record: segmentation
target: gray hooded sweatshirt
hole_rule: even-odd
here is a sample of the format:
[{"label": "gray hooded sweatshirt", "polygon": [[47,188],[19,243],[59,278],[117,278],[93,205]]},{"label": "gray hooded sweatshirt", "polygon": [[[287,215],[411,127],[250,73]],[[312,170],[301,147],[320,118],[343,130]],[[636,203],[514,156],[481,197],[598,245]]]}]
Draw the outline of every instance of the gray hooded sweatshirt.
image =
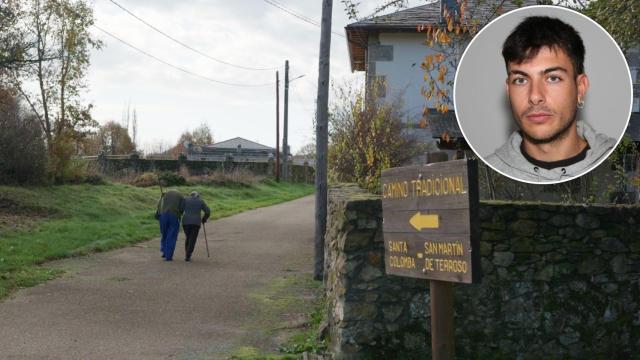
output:
[{"label": "gray hooded sweatshirt", "polygon": [[522,155],[521,150],[522,137],[518,131],[513,132],[506,143],[499,148],[485,160],[497,170],[507,175],[520,180],[530,182],[547,183],[568,180],[584,173],[600,162],[616,144],[616,140],[603,134],[596,133],[594,129],[586,123],[582,121],[577,121],[577,133],[588,142],[590,149],[587,151],[585,159],[569,166],[550,169],[549,170],[538,167],[532,164]]}]

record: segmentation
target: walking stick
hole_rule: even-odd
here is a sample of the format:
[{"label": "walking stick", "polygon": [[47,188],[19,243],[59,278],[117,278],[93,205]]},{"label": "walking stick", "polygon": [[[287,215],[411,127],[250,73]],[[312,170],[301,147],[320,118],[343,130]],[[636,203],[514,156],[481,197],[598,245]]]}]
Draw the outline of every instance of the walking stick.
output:
[{"label": "walking stick", "polygon": [[207,254],[208,259],[210,257],[208,245],[207,235],[206,232],[206,227],[204,223],[203,225],[203,229],[205,237],[205,242]]},{"label": "walking stick", "polygon": [[158,184],[160,188],[161,193],[162,197],[164,194],[163,189],[161,183],[160,177],[158,172],[156,172],[156,175],[158,180]]}]

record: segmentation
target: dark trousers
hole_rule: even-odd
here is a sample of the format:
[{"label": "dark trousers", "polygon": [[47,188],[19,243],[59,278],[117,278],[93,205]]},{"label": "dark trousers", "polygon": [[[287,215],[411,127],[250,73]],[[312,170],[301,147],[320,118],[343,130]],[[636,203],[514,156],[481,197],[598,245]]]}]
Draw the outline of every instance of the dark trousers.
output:
[{"label": "dark trousers", "polygon": [[161,239],[161,249],[163,256],[168,260],[172,259],[176,243],[179,230],[179,221],[177,217],[173,214],[168,212],[160,214],[160,227],[162,236]]},{"label": "dark trousers", "polygon": [[183,225],[183,229],[186,237],[185,244],[185,252],[186,258],[190,258],[194,250],[198,235],[200,227],[199,225]]}]

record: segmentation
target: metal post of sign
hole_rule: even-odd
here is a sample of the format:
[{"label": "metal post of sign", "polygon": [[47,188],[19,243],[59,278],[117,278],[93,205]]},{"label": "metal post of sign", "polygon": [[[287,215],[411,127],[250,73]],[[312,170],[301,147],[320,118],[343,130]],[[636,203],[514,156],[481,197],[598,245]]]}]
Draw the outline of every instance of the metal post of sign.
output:
[{"label": "metal post of sign", "polygon": [[430,280],[431,331],[432,360],[451,360],[455,359],[454,309],[453,311],[454,299],[453,287],[451,282],[447,282],[434,280]]}]

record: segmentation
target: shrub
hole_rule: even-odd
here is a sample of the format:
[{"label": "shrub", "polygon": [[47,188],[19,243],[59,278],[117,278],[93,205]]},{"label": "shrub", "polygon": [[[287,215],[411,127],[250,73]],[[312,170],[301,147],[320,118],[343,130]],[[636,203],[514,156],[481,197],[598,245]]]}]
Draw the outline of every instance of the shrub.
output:
[{"label": "shrub", "polygon": [[[342,88],[338,90],[338,103],[333,106],[329,115],[329,151],[328,155],[329,175],[332,180],[340,182],[356,182],[363,188],[371,192],[380,192],[380,178],[382,169],[404,165],[423,151],[423,145],[418,144],[415,138],[403,132],[405,127],[402,121],[402,105],[399,98],[390,102],[374,99],[366,99],[362,91],[357,91],[352,88]],[[374,88],[369,94],[377,93]]]},{"label": "shrub", "polygon": [[[55,182],[59,184],[79,184],[85,182],[87,175],[88,162],[81,158],[73,156],[68,156],[65,150],[65,154],[58,153],[59,157],[55,156],[51,159],[51,163],[54,164],[53,173]],[[70,143],[63,146],[73,148],[73,144]]]},{"label": "shrub", "polygon": [[147,172],[140,175],[135,178],[131,183],[132,185],[140,187],[148,187],[156,185],[158,185],[158,179],[156,174]]},{"label": "shrub", "polygon": [[215,185],[222,186],[240,186],[251,187],[264,180],[265,177],[256,175],[248,170],[238,168],[232,171],[215,171],[207,175],[194,177],[189,177],[189,184]]},{"label": "shrub", "polygon": [[8,90],[0,88],[0,183],[34,184],[46,182],[47,154],[41,128],[35,116],[21,108],[20,104]]},{"label": "shrub", "polygon": [[86,176],[84,182],[93,185],[102,185],[106,184],[106,182],[102,176],[95,174],[90,175]]},{"label": "shrub", "polygon": [[158,185],[158,180],[160,180],[162,186],[177,186],[186,185],[186,179],[183,177],[175,173],[166,171],[166,172],[157,173],[147,172],[142,174],[138,176],[132,181],[132,185],[140,187],[145,187],[154,186]]},{"label": "shrub", "polygon": [[186,179],[182,176],[173,172],[165,171],[166,172],[161,172],[159,175],[160,180],[163,186],[175,186],[186,185]]}]

